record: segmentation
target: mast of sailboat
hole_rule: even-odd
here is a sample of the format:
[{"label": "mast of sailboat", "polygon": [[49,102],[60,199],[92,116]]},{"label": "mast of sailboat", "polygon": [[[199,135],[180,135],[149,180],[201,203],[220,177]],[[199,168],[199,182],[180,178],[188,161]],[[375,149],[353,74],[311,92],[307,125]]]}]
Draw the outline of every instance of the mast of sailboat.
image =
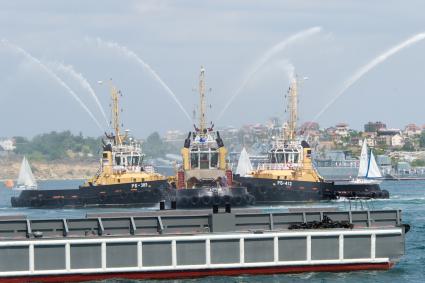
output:
[{"label": "mast of sailboat", "polygon": [[201,66],[200,74],[199,79],[199,93],[200,97],[199,112],[199,130],[202,136],[203,133],[204,134],[206,127],[206,113],[205,90],[205,69]]}]

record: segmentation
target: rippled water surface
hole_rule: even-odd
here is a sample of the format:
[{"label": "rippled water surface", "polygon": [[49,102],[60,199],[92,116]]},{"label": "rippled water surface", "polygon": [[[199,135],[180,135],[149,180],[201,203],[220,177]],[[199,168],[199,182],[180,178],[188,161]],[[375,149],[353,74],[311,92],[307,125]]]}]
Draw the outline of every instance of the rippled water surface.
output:
[{"label": "rippled water surface", "polygon": [[[382,183],[381,187],[388,190],[391,195],[390,200],[376,200],[369,204],[370,208],[380,209],[384,208],[393,209],[402,209],[403,222],[411,224],[411,229],[406,238],[406,254],[394,268],[388,271],[374,271],[339,273],[309,273],[289,275],[257,276],[223,277],[210,277],[192,280],[152,281],[156,282],[209,282],[213,283],[242,282],[302,282],[306,281],[315,282],[425,282],[425,181],[387,181]],[[69,209],[59,210],[10,208],[10,198],[14,193],[0,186],[0,215],[6,215],[17,214],[26,215],[31,218],[52,218],[75,217],[84,217],[87,212],[141,211],[141,208],[114,208],[100,209],[96,208],[84,209]],[[40,187],[44,189],[59,188],[70,188],[80,185],[82,181],[45,181],[40,183]],[[337,206],[343,209],[348,207],[348,203],[343,201],[308,204],[309,207],[318,206]],[[302,207],[298,205],[261,207],[264,211],[279,210],[284,210],[290,207]],[[142,282],[140,281],[116,280],[107,280],[106,282]]]}]

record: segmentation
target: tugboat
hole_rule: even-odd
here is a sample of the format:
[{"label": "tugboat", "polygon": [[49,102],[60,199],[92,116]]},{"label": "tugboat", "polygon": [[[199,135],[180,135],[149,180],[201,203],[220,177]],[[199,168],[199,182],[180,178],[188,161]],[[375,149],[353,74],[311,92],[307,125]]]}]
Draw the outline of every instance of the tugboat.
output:
[{"label": "tugboat", "polygon": [[[288,102],[289,121],[284,125],[280,135],[274,139],[271,148],[268,152],[268,163],[260,163],[255,170],[247,171],[239,171],[234,177],[235,181],[247,187],[249,193],[254,195],[257,204],[262,203],[319,201],[325,198],[332,199],[332,196],[326,196],[322,193],[333,185],[331,182],[326,182],[318,173],[313,166],[311,155],[312,151],[309,145],[306,141],[298,141],[296,133],[297,115],[297,91],[298,85],[297,78],[294,76],[288,91]],[[240,168],[250,168],[249,164],[242,165],[250,160],[241,154],[238,166]]]},{"label": "tugboat", "polygon": [[122,205],[131,206],[156,206],[166,195],[169,188],[169,185],[166,177],[154,172],[154,168],[143,164],[144,155],[141,146],[137,141],[130,137],[128,129],[125,134],[121,134],[119,112],[120,114],[119,101],[119,97],[122,93],[113,86],[111,86],[112,110],[112,125],[114,132],[110,134],[105,134],[105,140],[103,140],[103,152],[98,173],[77,189],[33,190],[28,190],[22,191],[18,197],[11,197],[12,207],[58,208],[63,207],[113,206],[118,206]]},{"label": "tugboat", "polygon": [[176,188],[175,193],[171,198],[176,200],[177,208],[184,208],[209,207],[229,204],[233,206],[240,206],[253,205],[255,200],[253,196],[247,193],[247,189],[243,187],[234,186],[232,172],[229,168],[226,160],[227,152],[222,139],[218,131],[214,131],[214,126],[212,122],[210,127],[206,126],[205,76],[205,70],[201,67],[199,82],[200,105],[199,106],[199,126],[194,125],[194,131],[189,133],[185,140],[183,149],[181,150],[183,163],[177,171],[176,179],[172,182],[172,186]]},{"label": "tugboat", "polygon": [[[389,195],[387,191],[381,191],[378,184],[364,183],[336,184],[335,182],[326,180],[318,173],[313,164],[312,159],[312,150],[309,144],[304,140],[300,140],[296,133],[298,114],[297,108],[298,102],[298,82],[297,77],[293,77],[288,92],[288,105],[289,119],[288,123],[284,125],[281,136],[277,137],[274,141],[271,148],[268,153],[268,162],[260,164],[255,170],[247,170],[240,172],[234,176],[235,181],[242,185],[247,187],[249,193],[255,196],[256,203],[305,202],[336,199],[342,196],[359,196],[373,198],[388,198]],[[249,162],[249,158],[241,157],[239,163],[245,163]],[[237,164],[241,168],[250,168],[248,164]]]}]

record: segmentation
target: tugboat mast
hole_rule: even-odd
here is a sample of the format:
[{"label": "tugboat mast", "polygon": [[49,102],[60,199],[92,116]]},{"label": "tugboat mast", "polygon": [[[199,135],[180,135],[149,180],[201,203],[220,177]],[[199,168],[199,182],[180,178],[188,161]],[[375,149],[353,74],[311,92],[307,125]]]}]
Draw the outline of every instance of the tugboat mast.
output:
[{"label": "tugboat mast", "polygon": [[291,83],[288,92],[288,103],[287,107],[289,114],[288,124],[288,128],[284,132],[285,137],[284,138],[285,140],[294,141],[296,138],[297,121],[298,117],[298,82],[297,77],[294,77],[291,81]]},{"label": "tugboat mast", "polygon": [[201,135],[203,135],[206,131],[206,113],[205,90],[205,70],[201,65],[201,69],[199,79],[199,93],[200,97],[199,114],[199,130]]},{"label": "tugboat mast", "polygon": [[111,95],[112,103],[111,107],[112,115],[112,122],[111,120],[112,127],[114,131],[114,140],[116,145],[122,145],[127,135],[122,135],[120,129],[120,114],[119,101],[119,97],[121,93],[112,83],[112,81],[110,81],[111,89]]}]

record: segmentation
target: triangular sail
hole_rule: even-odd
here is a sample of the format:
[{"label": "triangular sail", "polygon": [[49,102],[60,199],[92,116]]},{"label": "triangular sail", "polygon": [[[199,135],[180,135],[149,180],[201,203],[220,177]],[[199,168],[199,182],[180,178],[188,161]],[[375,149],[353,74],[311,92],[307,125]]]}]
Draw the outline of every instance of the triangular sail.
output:
[{"label": "triangular sail", "polygon": [[248,174],[249,172],[253,171],[252,165],[250,161],[249,156],[245,148],[243,148],[241,152],[236,170],[236,174],[239,174],[240,176],[244,176]]},{"label": "triangular sail", "polygon": [[368,159],[367,147],[366,138],[363,142],[363,144],[360,157],[360,162],[359,166],[358,177],[366,177],[368,169],[369,164],[368,163],[369,160]]},{"label": "triangular sail", "polygon": [[371,152],[370,155],[369,165],[369,169],[366,176],[368,178],[381,178],[382,176],[381,172],[378,165],[377,165],[373,152]]},{"label": "triangular sail", "polygon": [[17,182],[17,185],[20,186],[34,187],[38,185],[37,184],[35,178],[33,174],[30,166],[25,156],[22,161],[20,170]]}]

